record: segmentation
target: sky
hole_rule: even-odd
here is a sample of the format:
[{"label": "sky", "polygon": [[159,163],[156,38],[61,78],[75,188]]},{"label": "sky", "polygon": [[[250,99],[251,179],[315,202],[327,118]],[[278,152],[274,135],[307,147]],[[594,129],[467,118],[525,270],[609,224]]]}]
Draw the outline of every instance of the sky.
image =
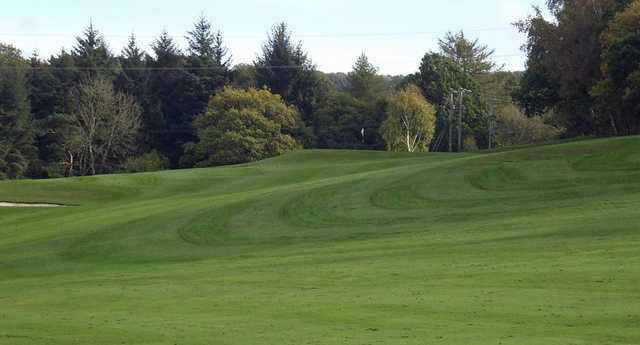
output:
[{"label": "sky", "polygon": [[135,34],[141,47],[148,52],[153,41],[163,30],[167,31],[184,50],[186,46],[185,34],[202,14],[209,19],[216,30],[220,30],[232,56],[233,63],[251,63],[259,52],[267,34],[274,25],[283,21],[288,24],[294,41],[299,41],[319,70],[326,72],[349,72],[360,53],[365,52],[371,62],[379,68],[381,74],[404,75],[417,71],[422,57],[429,51],[438,51],[438,38],[442,38],[446,32],[463,30],[465,35],[495,50],[494,61],[508,70],[524,70],[525,57],[519,49],[526,39],[511,24],[533,13],[533,5],[544,8],[545,0],[332,0],[187,0],[177,1],[119,0],[99,1],[55,0],[23,0],[4,3],[0,12],[0,42],[13,45],[29,56],[36,50],[41,57],[47,58],[64,48],[69,50],[75,45],[75,39],[91,21],[104,37],[113,53],[119,54],[131,34]]}]

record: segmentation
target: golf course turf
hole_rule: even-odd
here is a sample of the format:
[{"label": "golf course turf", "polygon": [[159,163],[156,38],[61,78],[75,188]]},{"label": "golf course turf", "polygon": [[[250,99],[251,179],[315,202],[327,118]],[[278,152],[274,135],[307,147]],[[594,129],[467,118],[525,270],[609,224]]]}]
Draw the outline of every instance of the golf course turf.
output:
[{"label": "golf course turf", "polygon": [[417,154],[361,151],[302,151],[255,163],[227,167],[49,180],[0,181],[0,201],[73,205],[59,208],[0,208],[0,344],[114,345],[119,344],[271,344],[275,345],[336,344],[563,345],[640,345],[640,136],[582,141],[477,154]]}]

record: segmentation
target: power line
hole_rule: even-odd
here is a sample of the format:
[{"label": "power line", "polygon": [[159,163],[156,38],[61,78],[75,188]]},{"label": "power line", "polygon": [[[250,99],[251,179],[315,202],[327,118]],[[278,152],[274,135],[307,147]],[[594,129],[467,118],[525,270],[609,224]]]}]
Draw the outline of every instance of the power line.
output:
[{"label": "power line", "polygon": [[[418,31],[385,33],[381,32],[377,33],[307,33],[295,34],[295,37],[306,38],[338,38],[361,37],[397,37],[418,36],[439,35],[447,30],[439,30],[437,31]],[[78,34],[60,33],[22,33],[0,32],[0,36],[11,37],[61,37],[76,38]],[[497,27],[475,28],[462,31],[474,33],[475,32],[502,31],[511,31],[515,28],[510,27]],[[236,34],[222,35],[226,38],[263,38],[266,34],[243,34],[240,33]],[[104,38],[129,38],[132,34],[100,34]],[[161,35],[144,34],[144,35],[133,34],[137,38],[156,38]],[[168,35],[174,39],[183,39],[185,36],[175,35]]]},{"label": "power line", "polygon": [[[149,71],[170,71],[185,70],[189,71],[196,70],[202,71],[211,70],[225,70],[227,69],[232,70],[232,68],[218,67],[210,66],[212,67],[190,67],[186,66],[180,67],[123,67],[119,66],[109,67],[87,67],[71,66],[67,67],[53,66],[45,66],[37,67],[27,66],[23,67],[15,66],[0,66],[0,70],[58,70],[81,71],[114,71],[129,70],[134,71],[138,70]],[[308,68],[308,66],[287,65],[277,66],[269,65],[271,66],[251,66],[257,69],[301,69]]]},{"label": "power line", "polygon": [[492,55],[489,57],[495,58],[512,57],[518,57],[527,56],[527,54],[523,53],[518,53],[516,54],[508,54],[496,55]]}]

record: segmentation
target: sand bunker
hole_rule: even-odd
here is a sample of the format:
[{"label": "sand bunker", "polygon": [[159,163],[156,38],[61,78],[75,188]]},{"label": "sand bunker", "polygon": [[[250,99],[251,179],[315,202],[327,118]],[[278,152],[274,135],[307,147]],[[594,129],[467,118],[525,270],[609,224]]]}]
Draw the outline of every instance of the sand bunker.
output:
[{"label": "sand bunker", "polygon": [[24,203],[4,202],[0,202],[0,207],[66,207],[66,205],[55,204],[45,203]]}]

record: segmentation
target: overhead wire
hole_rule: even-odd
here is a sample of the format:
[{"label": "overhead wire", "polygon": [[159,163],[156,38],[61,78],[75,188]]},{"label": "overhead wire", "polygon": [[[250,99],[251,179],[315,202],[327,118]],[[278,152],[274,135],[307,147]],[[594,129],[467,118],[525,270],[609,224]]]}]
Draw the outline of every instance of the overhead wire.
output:
[{"label": "overhead wire", "polygon": [[[432,35],[438,35],[448,30],[432,31],[399,32],[383,33],[305,33],[295,34],[295,37],[304,38],[341,38],[382,37],[412,37]],[[105,71],[114,70],[128,70],[167,71],[184,69],[184,67],[141,67],[105,66],[101,67],[53,66],[31,67],[29,68],[36,70],[40,68],[51,70],[76,70],[80,71],[93,70],[101,70]],[[0,37],[58,37],[77,38],[78,36],[73,34],[59,33],[22,33],[0,32]],[[471,28],[463,31],[468,32],[509,31],[514,29],[510,26],[498,27]],[[159,36],[147,34],[143,35],[131,34],[127,35],[123,34],[100,34],[104,38],[125,38],[133,36],[137,38],[155,38]],[[228,39],[257,38],[264,37],[264,34],[231,34],[223,36]],[[527,56],[521,52],[516,54],[501,54],[491,56],[494,58],[506,58]],[[264,68],[277,69],[300,69],[306,67],[298,66],[290,66],[269,66]],[[224,68],[218,67],[208,66],[206,67],[193,67],[187,69],[194,70],[219,70]],[[22,67],[17,67],[0,67],[0,69],[25,69]],[[184,36],[168,35],[173,39],[184,38]]]},{"label": "overhead wire", "polygon": [[[394,32],[362,33],[353,32],[351,33],[301,33],[295,34],[295,37],[304,38],[337,38],[360,37],[397,37],[402,36],[406,37],[413,36],[418,36],[439,35],[450,30],[435,30],[431,31]],[[24,33],[0,32],[0,37],[67,37],[75,38],[78,34],[60,33]],[[128,38],[133,35],[137,38],[155,38],[161,36],[156,34],[139,34],[131,33],[129,34],[115,33],[113,34],[101,34],[100,36],[104,38]],[[463,31],[472,33],[477,32],[500,31],[510,31],[515,29],[510,26],[496,27],[474,28],[463,30]],[[222,36],[225,38],[263,38],[265,34],[247,33],[231,33]],[[181,39],[185,36],[177,35],[167,35],[173,39]]]}]

